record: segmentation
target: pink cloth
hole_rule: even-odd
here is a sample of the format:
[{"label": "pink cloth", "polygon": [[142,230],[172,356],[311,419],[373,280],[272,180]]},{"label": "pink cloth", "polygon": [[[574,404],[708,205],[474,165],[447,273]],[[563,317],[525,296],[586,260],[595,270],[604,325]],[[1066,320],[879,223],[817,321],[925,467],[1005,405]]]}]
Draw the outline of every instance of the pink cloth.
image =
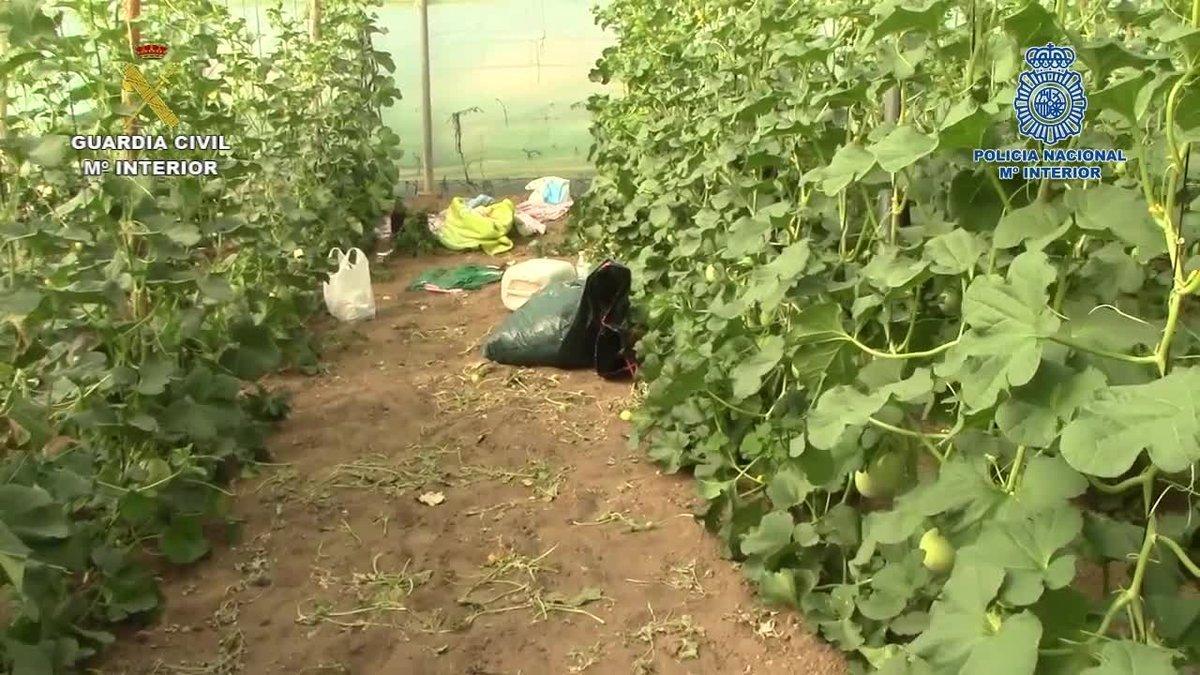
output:
[{"label": "pink cloth", "polygon": [[525,214],[539,221],[545,222],[559,219],[566,215],[573,203],[573,200],[567,200],[558,204],[537,203],[526,200],[517,206],[517,211]]},{"label": "pink cloth", "polygon": [[549,204],[527,200],[516,206],[515,217],[521,226],[522,234],[528,236],[534,234],[544,234],[546,230],[546,223],[564,217],[574,202],[569,199],[559,204]]}]

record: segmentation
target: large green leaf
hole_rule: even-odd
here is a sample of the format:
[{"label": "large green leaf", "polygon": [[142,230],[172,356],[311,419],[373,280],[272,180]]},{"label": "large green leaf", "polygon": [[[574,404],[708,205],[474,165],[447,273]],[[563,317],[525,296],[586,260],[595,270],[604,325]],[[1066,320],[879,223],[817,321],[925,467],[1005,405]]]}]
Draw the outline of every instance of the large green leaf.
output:
[{"label": "large green leaf", "polygon": [[897,127],[884,138],[868,148],[881,168],[892,173],[899,172],[935,150],[938,145],[938,138],[923,133],[910,125],[903,125]]},{"label": "large green leaf", "polygon": [[988,478],[986,466],[977,459],[968,460],[957,457],[944,463],[934,481],[922,483],[896,499],[892,509],[873,511],[864,520],[862,542],[852,564],[862,564],[869,560],[877,545],[903,542],[916,534],[929,517],[952,512],[963,511],[962,522],[969,524],[979,522],[992,513],[1006,498],[1005,493]]},{"label": "large green leaf", "polygon": [[1037,645],[1042,636],[1042,626],[1040,620],[1034,615],[1028,612],[1023,612],[1005,619],[996,633],[980,641],[971,652],[961,671],[962,675],[1033,675],[1038,663]]},{"label": "large green leaf", "polygon": [[934,32],[944,23],[947,4],[946,0],[927,0],[923,2],[880,2],[873,11],[879,18],[872,31],[875,40],[891,34],[913,30],[917,31]]},{"label": "large green leaf", "polygon": [[1139,191],[1102,183],[1085,190],[1072,190],[1067,194],[1066,205],[1074,211],[1079,227],[1088,230],[1107,230],[1124,242],[1138,248],[1140,259],[1144,261],[1166,253],[1165,240],[1162,231],[1151,218],[1144,198]]},{"label": "large green leaf", "polygon": [[188,397],[175,400],[163,412],[161,423],[164,428],[172,432],[183,435],[195,441],[207,441],[215,439],[223,423],[221,410],[214,406],[199,403]]},{"label": "large green leaf", "polygon": [[776,509],[787,509],[802,503],[814,487],[807,479],[801,465],[797,462],[791,460],[778,469],[767,485],[766,494]]},{"label": "large green leaf", "polygon": [[61,166],[66,160],[70,150],[69,137],[61,135],[46,135],[36,140],[31,146],[28,154],[30,161],[45,168],[53,168]]},{"label": "large green leaf", "polygon": [[875,157],[860,145],[850,144],[839,148],[829,165],[820,171],[821,191],[830,196],[837,194],[852,182],[864,176],[875,164]]},{"label": "large green leaf", "polygon": [[223,352],[220,358],[221,365],[240,378],[247,380],[254,380],[277,368],[281,362],[282,355],[270,331],[266,326],[258,325],[246,321],[237,323],[230,331],[231,345]]},{"label": "large green leaf", "polygon": [[763,377],[777,366],[783,356],[785,343],[782,337],[773,335],[767,337],[755,353],[739,363],[731,372],[733,396],[737,401],[757,393],[762,386]]},{"label": "large green leaf", "polygon": [[1172,652],[1164,648],[1128,640],[1117,640],[1104,643],[1099,654],[1100,665],[1083,671],[1082,675],[1175,675],[1179,672],[1173,666],[1174,656]]},{"label": "large green leaf", "polygon": [[1076,371],[1057,363],[1043,361],[1032,381],[1010,392],[1011,396],[997,407],[995,421],[1006,437],[1015,443],[1037,447],[1049,447],[1058,437],[1061,423],[1071,418],[1077,409],[1093,399],[1106,383],[1104,375],[1094,368]]},{"label": "large green leaf", "polygon": [[920,587],[928,573],[924,571],[918,561],[919,557],[915,555],[901,561],[890,563],[872,575],[868,587],[857,599],[858,609],[868,618],[881,621],[890,619],[901,613],[907,606],[910,600]]},{"label": "large green leaf", "polygon": [[0,291],[0,321],[7,322],[18,322],[36,310],[40,305],[45,296],[38,290],[26,287],[21,287]]},{"label": "large green leaf", "polygon": [[822,449],[831,449],[847,429],[864,426],[892,398],[902,401],[912,401],[932,392],[933,384],[929,369],[919,368],[907,379],[863,393],[849,385],[842,385],[826,390],[809,416],[808,431],[808,440],[815,447]]},{"label": "large green leaf", "polygon": [[745,290],[739,299],[743,309],[757,302],[762,309],[770,310],[778,306],[788,292],[803,273],[810,257],[808,240],[802,240],[786,247],[770,262],[754,270]]},{"label": "large green leaf", "polygon": [[1024,4],[1021,9],[1005,17],[1002,21],[1005,30],[1011,34],[1022,48],[1039,45],[1052,40],[1057,40],[1062,43],[1063,34],[1052,14],[1038,2],[1032,1]]},{"label": "large green leaf", "polygon": [[1048,305],[1047,289],[1056,273],[1042,252],[1026,252],[1017,257],[1010,266],[1006,281],[994,275],[976,277],[969,287],[963,301],[964,320],[970,329],[935,368],[938,375],[955,379],[961,382],[960,398],[971,410],[991,407],[1002,391],[1028,383],[1038,370],[1043,350],[1042,340],[1057,331],[1060,322]]},{"label": "large green leaf", "polygon": [[4,523],[12,533],[25,538],[52,539],[66,538],[70,533],[70,528],[63,505],[55,501],[47,491],[40,487],[11,484],[0,485],[0,522]]},{"label": "large green leaf", "polygon": [[882,292],[907,285],[920,275],[928,265],[927,261],[910,258],[894,248],[889,247],[877,253],[862,270],[863,276]]},{"label": "large green leaf", "polygon": [[1072,466],[1083,473],[1103,477],[1116,477],[1129,470],[1143,450],[1147,451],[1152,462],[1166,472],[1183,471],[1200,458],[1200,399],[1194,394],[1200,387],[1200,368],[1177,368],[1165,377],[1146,384],[1108,387],[1065,428],[1061,441],[1062,454]]},{"label": "large green leaf", "polygon": [[1131,123],[1136,123],[1137,119],[1135,104],[1138,91],[1147,83],[1151,76],[1149,72],[1139,72],[1112,84],[1100,90],[1088,94],[1088,115],[1094,115],[1103,110],[1111,110],[1123,116]]},{"label": "large green leaf", "polygon": [[1084,477],[1069,466],[1063,458],[1057,456],[1039,455],[1029,459],[1021,470],[1020,479],[1014,492],[1001,506],[1000,513],[1001,517],[1023,519],[1037,515],[1047,510],[1054,510],[1067,505],[1068,501],[1084,493],[1088,487],[1088,482]]},{"label": "large green leaf", "polygon": [[205,537],[198,518],[181,516],[174,519],[161,537],[160,548],[167,559],[174,563],[181,564],[191,563],[201,558],[209,551],[210,545]]},{"label": "large green leaf", "polygon": [[1079,60],[1088,66],[1093,71],[1096,81],[1105,82],[1113,71],[1120,68],[1131,68],[1146,70],[1152,68],[1155,62],[1169,57],[1162,55],[1152,55],[1136,53],[1127,49],[1118,41],[1109,39],[1074,45]]},{"label": "large green leaf", "polygon": [[983,146],[984,138],[994,122],[997,112],[992,106],[981,107],[968,99],[963,99],[950,109],[938,133],[939,140],[938,147],[943,150],[956,149],[971,149]]},{"label": "large green leaf", "polygon": [[31,552],[30,548],[0,520],[0,567],[6,574],[9,580],[19,594],[22,590],[26,561]]},{"label": "large green leaf", "polygon": [[971,270],[986,250],[986,245],[979,236],[962,229],[955,229],[947,233],[936,236],[928,240],[923,251],[923,257],[932,263],[929,269],[936,274],[959,275]]},{"label": "large green leaf", "polygon": [[154,396],[163,393],[177,370],[176,364],[173,360],[161,355],[153,355],[146,359],[139,368],[139,382],[136,388],[138,392],[144,395]]},{"label": "large green leaf", "polygon": [[[1037,646],[1041,631],[1040,622],[1030,614],[1024,613],[1004,620],[995,628],[996,619],[989,617],[988,608],[1001,586],[1005,573],[998,567],[986,564],[956,564],[938,599],[930,609],[930,626],[910,644],[910,650],[930,663],[949,672],[1001,673],[1008,675],[1032,672],[1037,660]],[[1003,660],[992,660],[1001,652],[1005,653]]]},{"label": "large green leaf", "polygon": [[769,513],[763,517],[758,526],[754,528],[742,539],[740,547],[742,552],[747,555],[768,556],[775,554],[791,543],[794,522],[790,513],[785,510],[780,510]]},{"label": "large green leaf", "polygon": [[1060,201],[1044,202],[1039,201],[1032,204],[1012,210],[1002,217],[995,231],[993,243],[996,248],[1003,249],[1013,248],[1029,240],[1029,248],[1042,248],[1045,244],[1061,235],[1067,228],[1067,210]]},{"label": "large green leaf", "polygon": [[959,552],[959,563],[995,564],[1005,569],[1007,581],[1002,597],[1011,605],[1023,606],[1035,603],[1045,589],[1058,589],[1070,583],[1075,577],[1075,557],[1069,554],[1059,555],[1059,551],[1071,543],[1080,532],[1083,524],[1081,515],[1075,507],[1063,505],[1055,509],[1046,510],[1036,515],[1018,520],[994,520],[986,522],[976,541]]}]

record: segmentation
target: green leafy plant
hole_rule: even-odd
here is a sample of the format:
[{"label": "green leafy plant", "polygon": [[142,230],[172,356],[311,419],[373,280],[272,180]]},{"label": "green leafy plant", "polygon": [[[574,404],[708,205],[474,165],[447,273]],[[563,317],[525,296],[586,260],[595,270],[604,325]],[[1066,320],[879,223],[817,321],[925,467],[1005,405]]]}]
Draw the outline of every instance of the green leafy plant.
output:
[{"label": "green leafy plant", "polygon": [[[596,16],[619,37],[592,73],[623,91],[592,98],[595,176],[576,223],[586,241],[630,263],[646,334],[639,344],[647,390],[636,437],[667,470],[690,469],[708,506],[704,519],[768,599],[800,608],[824,638],[852,655],[853,668],[895,673],[1167,673],[1200,659],[1195,471],[1200,449],[1197,291],[1200,286],[1197,202],[1200,163],[1190,160],[1200,132],[1200,2],[1076,3],[1021,0],[766,2],[612,0]],[[1106,169],[1102,182],[999,179],[995,166],[972,162],[971,148],[1034,148],[1017,134],[1011,105],[1024,48],[1050,42],[1074,46],[1090,99],[1084,132],[1067,147],[1120,147],[1129,161]],[[914,472],[891,493],[865,479],[885,458]]]},{"label": "green leafy plant", "polygon": [[[111,639],[104,624],[148,615],[161,603],[153,574],[162,563],[189,564],[210,551],[207,525],[226,516],[229,492],[221,486],[238,467],[261,457],[269,424],[286,414],[287,402],[256,383],[262,375],[282,367],[311,368],[316,356],[304,324],[317,307],[329,247],[362,241],[393,202],[398,138],[381,123],[380,110],[396,99],[389,56],[373,48],[372,0],[326,1],[319,40],[310,39],[276,1],[264,11],[270,39],[261,41],[222,4],[206,0],[148,5],[136,23],[145,39],[170,45],[166,66],[175,70],[162,90],[181,122],[175,133],[224,135],[234,150],[220,160],[220,176],[176,178],[83,177],[69,135],[125,133],[137,104],[121,100],[121,68],[132,59],[126,26],[107,0],[11,1],[0,7],[0,339],[0,581],[12,601],[0,646],[4,669],[22,673],[65,672]],[[138,133],[171,135],[171,131],[142,113]]]}]

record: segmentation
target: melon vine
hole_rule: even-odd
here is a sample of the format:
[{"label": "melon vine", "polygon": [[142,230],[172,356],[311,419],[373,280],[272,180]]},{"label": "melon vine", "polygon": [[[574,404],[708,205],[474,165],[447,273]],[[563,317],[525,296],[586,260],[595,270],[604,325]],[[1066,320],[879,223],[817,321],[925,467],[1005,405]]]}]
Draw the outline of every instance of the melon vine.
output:
[{"label": "melon vine", "polygon": [[[161,602],[154,575],[165,564],[190,564],[210,551],[209,537],[229,511],[224,482],[263,456],[263,438],[271,422],[287,413],[287,402],[257,383],[261,375],[280,367],[317,368],[314,344],[304,325],[315,309],[328,248],[362,238],[392,206],[398,139],[381,123],[380,109],[396,99],[389,56],[373,48],[372,0],[326,1],[320,38],[314,42],[279,2],[266,4],[260,25],[250,26],[220,2],[145,3],[136,25],[145,39],[170,46],[165,62],[176,67],[161,89],[181,121],[177,133],[225,136],[232,147],[217,176],[178,178],[84,177],[69,136],[126,134],[132,109],[121,100],[121,69],[132,60],[128,27],[110,0],[8,0],[0,5],[0,397],[0,589],[11,601],[0,638],[0,671],[28,674],[77,671],[80,662],[112,640],[107,624],[151,617]],[[139,133],[172,136],[172,131],[145,113]],[[272,30],[275,40],[256,41],[253,30]]]},{"label": "melon vine", "polygon": [[[667,470],[689,469],[708,505],[703,518],[768,599],[798,608],[824,639],[849,653],[854,669],[892,673],[1169,673],[1200,660],[1196,468],[1200,455],[1200,306],[1200,161],[1192,157],[1200,135],[1200,2],[1042,2],[1026,0],[836,0],[829,2],[701,0],[612,0],[596,16],[619,37],[592,73],[620,90],[591,99],[597,175],[581,206],[580,231],[589,244],[630,262],[647,331],[639,344],[647,390],[636,437]],[[1004,178],[972,150],[1043,150],[1018,133],[1013,104],[1025,48],[1051,43],[1073,47],[1089,100],[1082,133],[1057,147],[1119,149],[1127,161],[1104,165],[1100,181]]]}]

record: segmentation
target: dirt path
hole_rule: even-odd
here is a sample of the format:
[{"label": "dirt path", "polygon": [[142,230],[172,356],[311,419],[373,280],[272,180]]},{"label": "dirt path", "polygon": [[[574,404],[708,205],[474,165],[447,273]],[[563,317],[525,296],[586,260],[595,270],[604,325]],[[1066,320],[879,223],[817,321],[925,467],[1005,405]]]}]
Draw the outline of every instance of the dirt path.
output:
[{"label": "dirt path", "polygon": [[589,372],[515,369],[482,363],[477,345],[504,316],[497,284],[461,298],[402,290],[422,268],[486,259],[480,256],[442,256],[392,263],[393,281],[377,283],[378,318],[355,327],[333,327],[325,374],[284,378],[280,384],[294,392],[292,415],[270,442],[277,466],[239,485],[234,513],[245,522],[239,545],[218,546],[210,558],[163,580],[167,609],[155,625],[121,639],[102,662],[104,673],[659,673],[839,673],[840,656],[802,630],[795,615],[762,609],[734,566],[720,556],[718,541],[689,515],[696,503],[690,477],[664,476],[627,445],[628,425],[617,418],[633,392],[629,384],[603,382]]}]

